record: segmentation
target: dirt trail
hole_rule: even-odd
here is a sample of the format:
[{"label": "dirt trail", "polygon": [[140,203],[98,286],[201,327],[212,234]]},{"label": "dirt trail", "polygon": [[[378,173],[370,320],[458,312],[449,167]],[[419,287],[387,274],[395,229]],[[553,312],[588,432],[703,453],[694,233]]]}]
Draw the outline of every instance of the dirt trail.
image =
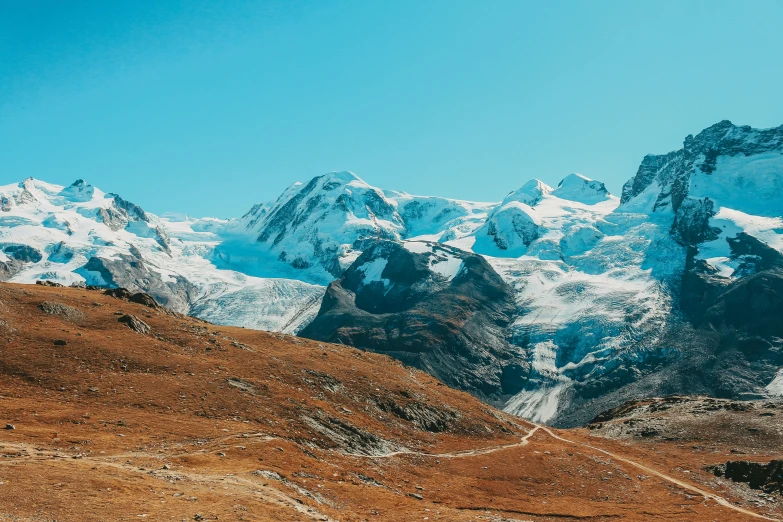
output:
[{"label": "dirt trail", "polygon": [[585,443],[578,442],[567,439],[556,434],[550,429],[541,425],[535,425],[519,442],[509,444],[477,449],[437,454],[407,450],[403,450],[372,456],[353,454],[348,455],[367,458],[387,458],[402,455],[408,455],[423,456],[435,458],[458,458],[484,455],[511,448],[527,445],[531,437],[540,430],[559,441],[593,450],[635,467],[657,477],[703,497],[707,500],[712,500],[722,506],[732,510],[752,517],[775,522],[780,522],[779,519],[769,517],[743,508],[733,504],[725,498],[713,493],[711,493],[642,464],[604,449]]},{"label": "dirt trail", "polygon": [[458,458],[484,455],[511,448],[526,445],[532,436],[540,427],[535,425],[519,442],[470,450],[463,450],[445,453],[434,453],[422,452],[411,450],[400,450],[381,454],[367,455],[352,453],[346,453],[346,455],[364,458],[388,458],[401,455],[410,455],[437,458]]},{"label": "dirt trail", "polygon": [[779,519],[768,517],[740,507],[733,504],[725,498],[715,494],[703,490],[697,487],[670,476],[644,465],[606,450],[584,443],[576,442],[562,437],[556,434],[546,427],[540,426],[541,430],[557,440],[571,444],[592,449],[651,474],[701,496],[708,500],[712,500],[725,507],[748,516],[770,521],[779,522]]},{"label": "dirt trail", "polygon": [[[85,465],[93,469],[98,466],[116,469],[126,472],[150,476],[167,481],[173,478],[188,481],[198,486],[232,486],[257,496],[266,502],[289,508],[298,512],[300,517],[327,522],[337,522],[336,520],[269,484],[270,480],[266,479],[262,481],[244,478],[231,474],[192,473],[165,469],[152,470],[117,461],[126,458],[153,457],[159,460],[179,457],[182,453],[162,454],[158,453],[132,452],[100,456],[88,455],[71,455],[61,452],[32,447],[28,444],[2,442],[0,446],[0,451],[6,452],[10,450],[18,454],[12,459],[0,461],[0,465],[11,466],[18,465],[20,460],[43,462],[55,459],[76,460],[75,465]],[[313,497],[308,492],[298,489],[298,493]],[[239,436],[233,435],[216,442],[224,441]]]}]

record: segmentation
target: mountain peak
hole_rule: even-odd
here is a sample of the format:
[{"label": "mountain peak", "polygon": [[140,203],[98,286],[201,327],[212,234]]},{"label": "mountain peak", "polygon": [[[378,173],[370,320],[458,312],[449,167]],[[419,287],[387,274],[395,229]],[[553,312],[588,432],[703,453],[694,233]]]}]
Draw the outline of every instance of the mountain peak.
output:
[{"label": "mountain peak", "polygon": [[335,188],[338,186],[348,185],[366,188],[370,188],[371,186],[358,176],[352,172],[348,171],[333,171],[318,177],[323,181],[323,187],[327,190],[331,190],[326,188],[328,186]]},{"label": "mountain peak", "polygon": [[538,179],[535,178],[528,181],[517,190],[510,193],[504,198],[502,205],[512,201],[517,201],[530,206],[535,206],[541,199],[545,195],[551,193],[554,189]]},{"label": "mountain peak", "polygon": [[[738,126],[726,119],[699,132],[696,136],[688,135],[684,141],[683,148],[666,154],[645,156],[635,176],[623,186],[622,203],[626,204],[635,199],[634,206],[651,211],[668,210],[676,212],[688,194],[693,175],[699,173],[713,177],[719,166],[719,162],[734,162],[725,174],[737,181],[766,184],[770,180],[779,179],[779,158],[783,150],[783,126],[766,129],[756,129],[749,126]],[[736,175],[743,159],[752,156],[764,160],[746,171],[743,176]],[[771,192],[780,190],[773,186]]]},{"label": "mountain peak", "polygon": [[79,179],[59,192],[59,195],[64,197],[69,200],[75,202],[84,202],[92,200],[93,196],[95,192],[95,188],[87,183],[83,179]]},{"label": "mountain peak", "polygon": [[609,199],[611,195],[602,182],[587,177],[578,173],[571,173],[560,181],[557,188],[552,191],[552,194],[559,198],[587,204],[594,204]]}]

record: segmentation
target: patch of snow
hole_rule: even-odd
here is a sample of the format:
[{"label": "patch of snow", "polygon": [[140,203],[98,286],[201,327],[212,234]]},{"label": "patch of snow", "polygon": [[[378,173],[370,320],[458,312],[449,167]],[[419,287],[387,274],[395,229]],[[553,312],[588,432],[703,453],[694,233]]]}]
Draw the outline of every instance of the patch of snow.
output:
[{"label": "patch of snow", "polygon": [[528,419],[534,422],[545,423],[554,417],[557,412],[560,397],[566,386],[565,384],[557,384],[550,387],[542,387],[532,390],[525,390],[519,393],[506,402],[502,411]]},{"label": "patch of snow", "polygon": [[208,320],[216,324],[236,326],[295,334],[312,320],[317,314],[325,291],[324,287],[289,279],[266,279],[248,278],[243,285],[216,284],[209,288],[205,296],[192,305],[191,314]]},{"label": "patch of snow", "polygon": [[783,396],[783,369],[779,370],[777,375],[769,385],[767,385],[766,389],[770,395],[777,396]]},{"label": "patch of snow", "polygon": [[708,175],[697,168],[690,178],[689,195],[695,198],[708,197],[720,207],[727,207],[750,215],[777,218],[781,216],[780,196],[783,192],[783,155],[779,151],[749,156],[719,156],[716,161],[715,170]]},{"label": "patch of snow", "polygon": [[390,283],[390,280],[383,278],[382,274],[388,263],[388,259],[384,258],[376,258],[358,267],[358,270],[363,272],[364,275],[363,280],[363,284],[366,285],[375,282],[379,282],[383,283],[384,287],[388,287]]},{"label": "patch of snow", "polygon": [[461,270],[463,265],[463,260],[451,254],[443,252],[441,252],[430,257],[430,269],[442,276],[449,281],[453,280]]},{"label": "patch of snow", "polygon": [[430,253],[432,250],[431,246],[425,242],[421,241],[406,241],[402,244],[406,249],[413,253],[419,254]]}]

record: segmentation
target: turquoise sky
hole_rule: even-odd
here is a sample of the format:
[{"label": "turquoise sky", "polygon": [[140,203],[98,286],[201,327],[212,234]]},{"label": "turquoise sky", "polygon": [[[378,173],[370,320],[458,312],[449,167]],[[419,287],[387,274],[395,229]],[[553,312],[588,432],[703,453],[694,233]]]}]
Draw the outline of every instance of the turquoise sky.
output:
[{"label": "turquoise sky", "polygon": [[153,212],[173,211],[225,217],[242,215],[253,203],[275,198],[288,184],[333,170],[351,170],[378,187],[475,200],[498,200],[533,176],[553,185],[572,170],[603,181],[615,194],[634,172],[644,154],[679,149],[685,136],[723,119],[759,127],[783,125],[783,2],[755,0],[739,2],[699,1],[440,1],[202,2],[195,0],[117,2],[0,0],[0,184],[11,183],[30,176],[65,185],[80,177],[105,190],[115,192]]}]

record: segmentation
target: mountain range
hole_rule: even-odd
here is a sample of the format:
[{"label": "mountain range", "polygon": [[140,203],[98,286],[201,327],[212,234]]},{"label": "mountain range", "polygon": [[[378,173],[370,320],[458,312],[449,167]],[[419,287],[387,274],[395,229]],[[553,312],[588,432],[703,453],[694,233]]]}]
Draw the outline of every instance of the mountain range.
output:
[{"label": "mountain range", "polygon": [[534,178],[496,202],[484,203],[415,195],[373,187],[351,172],[334,172],[292,185],[276,201],[257,204],[240,218],[226,220],[150,214],[118,195],[105,193],[80,179],[66,188],[30,178],[0,189],[0,280],[127,288],[145,292],[170,309],[221,324],[283,332],[385,353],[518,416],[559,426],[585,425],[597,414],[633,398],[673,394],[704,394],[731,399],[758,399],[783,395],[783,127],[760,130],[723,121],[685,139],[681,149],[662,155],[648,155],[617,198],[601,182],[570,173],[554,188]]}]

